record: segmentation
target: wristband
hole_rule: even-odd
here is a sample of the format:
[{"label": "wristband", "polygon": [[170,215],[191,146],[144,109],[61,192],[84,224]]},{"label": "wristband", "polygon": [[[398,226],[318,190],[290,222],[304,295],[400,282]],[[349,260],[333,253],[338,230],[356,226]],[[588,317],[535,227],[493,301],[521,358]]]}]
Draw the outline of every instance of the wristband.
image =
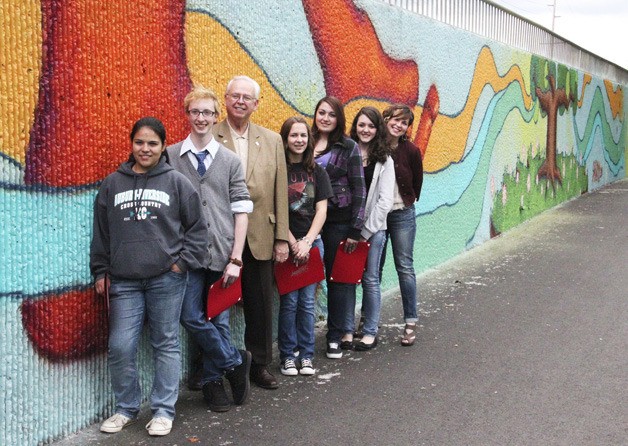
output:
[{"label": "wristband", "polygon": [[243,266],[243,264],[242,260],[234,258],[229,258],[229,263],[235,264],[236,266],[241,267]]}]

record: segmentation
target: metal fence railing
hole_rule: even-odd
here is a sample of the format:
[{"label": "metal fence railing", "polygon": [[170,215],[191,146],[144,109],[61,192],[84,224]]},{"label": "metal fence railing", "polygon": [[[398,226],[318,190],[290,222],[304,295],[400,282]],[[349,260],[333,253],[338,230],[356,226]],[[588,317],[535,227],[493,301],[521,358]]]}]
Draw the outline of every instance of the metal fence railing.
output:
[{"label": "metal fence railing", "polygon": [[382,0],[386,3],[448,24],[453,26],[552,60],[623,85],[628,85],[628,71],[620,66],[594,54],[542,26],[487,0]]}]

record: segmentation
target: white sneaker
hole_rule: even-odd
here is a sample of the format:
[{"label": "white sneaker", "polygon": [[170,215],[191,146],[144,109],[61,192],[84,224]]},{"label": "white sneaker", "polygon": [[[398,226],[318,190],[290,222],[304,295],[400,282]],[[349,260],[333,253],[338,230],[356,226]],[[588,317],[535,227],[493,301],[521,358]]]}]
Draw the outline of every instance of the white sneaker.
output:
[{"label": "white sneaker", "polygon": [[173,422],[169,419],[164,417],[155,417],[145,426],[150,436],[163,436],[168,435],[171,431]]},{"label": "white sneaker", "polygon": [[301,360],[301,367],[299,371],[300,375],[314,375],[316,372],[313,366],[312,360],[307,358]]},{"label": "white sneaker", "polygon": [[282,362],[280,370],[283,375],[290,376],[294,376],[298,375],[298,371],[296,367],[295,361],[292,359],[286,359]]},{"label": "white sneaker", "polygon": [[132,423],[136,421],[134,418],[130,418],[124,415],[117,413],[112,416],[104,421],[103,422],[100,427],[100,432],[111,433],[115,433],[120,432],[123,428]]}]

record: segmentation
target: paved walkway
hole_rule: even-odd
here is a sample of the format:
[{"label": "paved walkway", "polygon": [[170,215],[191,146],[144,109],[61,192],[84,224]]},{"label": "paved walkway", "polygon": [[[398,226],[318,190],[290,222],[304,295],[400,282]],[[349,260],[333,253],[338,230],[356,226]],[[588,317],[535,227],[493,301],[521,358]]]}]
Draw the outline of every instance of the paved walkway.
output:
[{"label": "paved walkway", "polygon": [[422,306],[421,326],[416,345],[407,349],[398,345],[401,304],[397,295],[392,297],[383,308],[380,346],[368,353],[352,352],[338,361],[324,358],[323,338],[319,335],[316,360],[317,376],[308,378],[279,376],[281,389],[271,392],[254,387],[250,403],[219,415],[206,410],[199,392],[183,391],[177,406],[178,414],[172,433],[164,438],[150,438],[143,427],[150,417],[143,411],[140,422],[115,435],[100,434],[97,424],[55,445],[310,445],[628,445],[628,180],[623,180],[545,213],[499,237],[419,277]]}]

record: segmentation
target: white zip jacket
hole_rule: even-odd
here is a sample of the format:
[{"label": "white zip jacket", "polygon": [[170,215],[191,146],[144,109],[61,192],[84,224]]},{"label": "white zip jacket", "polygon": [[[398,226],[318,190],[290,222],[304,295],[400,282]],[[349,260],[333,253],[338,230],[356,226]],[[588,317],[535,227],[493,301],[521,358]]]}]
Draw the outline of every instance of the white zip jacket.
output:
[{"label": "white zip jacket", "polygon": [[393,205],[393,199],[395,180],[394,162],[389,155],[384,164],[378,162],[375,166],[373,177],[368,193],[365,208],[365,223],[360,235],[365,239],[368,240],[378,231],[387,229],[387,216]]}]

